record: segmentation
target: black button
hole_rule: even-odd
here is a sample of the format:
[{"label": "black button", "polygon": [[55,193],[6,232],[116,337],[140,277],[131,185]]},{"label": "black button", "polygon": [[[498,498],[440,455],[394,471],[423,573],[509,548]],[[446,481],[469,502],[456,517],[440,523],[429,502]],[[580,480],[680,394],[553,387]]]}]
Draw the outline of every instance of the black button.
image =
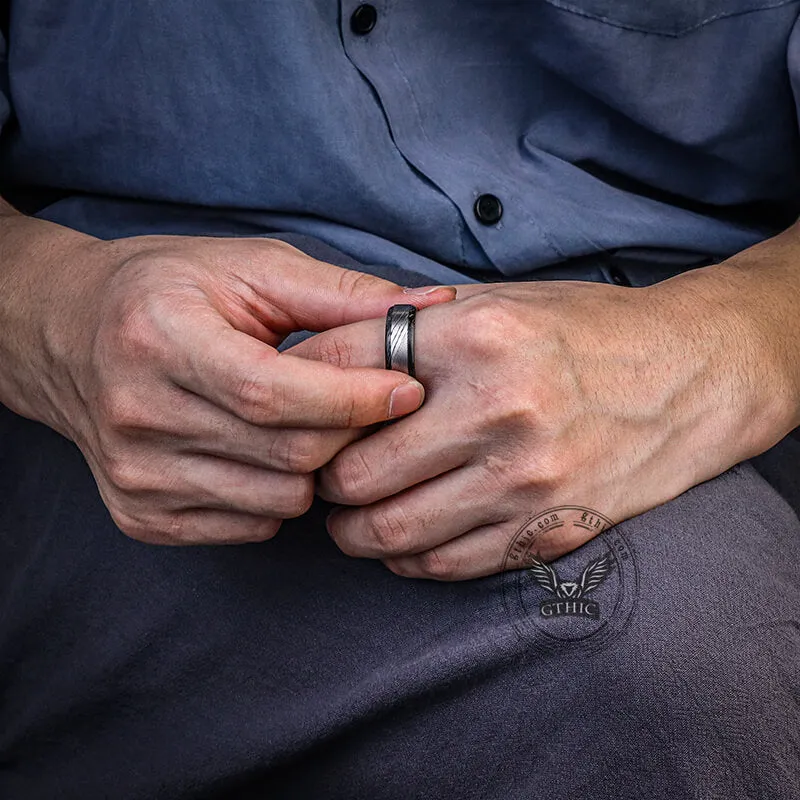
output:
[{"label": "black button", "polygon": [[477,198],[474,208],[475,215],[479,222],[485,225],[494,225],[499,222],[503,214],[503,209],[501,201],[495,195],[489,194],[483,194]]},{"label": "black button", "polygon": [[377,21],[377,10],[372,4],[363,4],[358,6],[352,14],[350,19],[351,29],[356,35],[362,36],[371,32],[375,26]]},{"label": "black button", "polygon": [[615,266],[611,266],[608,270],[608,274],[611,282],[619,286],[631,287],[631,282],[622,270]]}]

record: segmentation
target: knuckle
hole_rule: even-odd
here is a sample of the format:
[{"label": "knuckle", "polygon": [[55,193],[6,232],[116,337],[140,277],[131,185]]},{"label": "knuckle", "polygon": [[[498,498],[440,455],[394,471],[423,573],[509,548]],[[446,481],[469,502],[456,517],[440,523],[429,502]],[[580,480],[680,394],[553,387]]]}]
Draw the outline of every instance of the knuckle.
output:
[{"label": "knuckle", "polygon": [[358,450],[351,448],[335,459],[326,467],[325,474],[326,485],[342,503],[357,504],[367,501],[375,484],[375,479],[368,461]]},{"label": "knuckle", "polygon": [[150,295],[129,304],[121,310],[114,335],[115,342],[122,352],[133,358],[150,360],[161,356],[165,349],[162,335],[159,329],[159,321],[165,319],[165,312],[156,296]]},{"label": "knuckle", "polygon": [[329,339],[329,349],[328,362],[343,368],[349,368],[353,362],[353,353],[352,346],[336,334]]},{"label": "knuckle", "polygon": [[439,554],[435,549],[419,554],[416,558],[418,568],[421,574],[426,578],[443,581],[451,581],[457,578],[458,572],[458,563]]},{"label": "knuckle", "polygon": [[463,308],[461,323],[458,327],[458,336],[462,346],[475,356],[485,358],[496,358],[513,347],[515,332],[519,325],[511,303],[500,295],[477,296]]},{"label": "knuckle", "polygon": [[253,252],[260,257],[264,257],[264,252],[268,253],[268,258],[274,258],[278,261],[290,264],[299,268],[304,267],[310,259],[308,255],[296,247],[285,241],[275,238],[255,238],[247,241],[247,245],[253,248]]},{"label": "knuckle", "polygon": [[352,347],[335,330],[312,338],[309,343],[309,357],[314,360],[345,368],[351,367],[353,360],[353,354]]},{"label": "knuckle", "polygon": [[516,479],[517,489],[525,493],[533,491],[540,496],[559,495],[578,470],[573,469],[568,458],[556,448],[544,447],[538,449],[523,460],[518,466],[518,471]]},{"label": "knuckle", "polygon": [[299,433],[292,433],[280,438],[280,446],[282,451],[278,457],[278,461],[292,473],[307,474],[313,472],[324,464],[327,460],[321,436],[314,431],[306,431]]},{"label": "knuckle", "polygon": [[150,520],[133,513],[128,512],[120,508],[110,505],[109,510],[114,523],[120,531],[128,537],[137,541],[149,544],[161,544],[169,540],[165,536],[160,525],[157,520]]},{"label": "knuckle", "polygon": [[349,269],[342,269],[339,275],[338,282],[338,293],[346,298],[353,298],[368,292],[375,287],[377,279],[369,274]]},{"label": "knuckle", "polygon": [[410,526],[407,519],[398,506],[393,504],[388,504],[384,507],[374,509],[370,516],[369,528],[371,537],[375,546],[379,552],[387,556],[395,556],[405,554],[411,550],[411,535]]},{"label": "knuckle", "polygon": [[145,491],[148,487],[144,468],[127,455],[117,454],[106,455],[105,471],[107,479],[116,490],[125,495],[133,495]]},{"label": "knuckle", "polygon": [[341,393],[331,399],[328,422],[342,428],[350,428],[355,426],[358,409],[358,402],[356,397],[351,392],[346,393]]},{"label": "knuckle", "polygon": [[237,415],[247,422],[259,426],[266,426],[272,424],[281,419],[285,403],[281,392],[273,385],[256,376],[247,376],[241,380],[235,392],[235,408]]},{"label": "knuckle", "polygon": [[147,406],[139,401],[130,391],[114,387],[101,395],[98,401],[101,416],[112,429],[118,431],[133,431],[145,429],[150,427],[150,421]]},{"label": "knuckle", "polygon": [[287,519],[301,516],[307,512],[313,503],[314,491],[313,479],[308,476],[298,476],[282,494],[279,501],[281,518]]}]

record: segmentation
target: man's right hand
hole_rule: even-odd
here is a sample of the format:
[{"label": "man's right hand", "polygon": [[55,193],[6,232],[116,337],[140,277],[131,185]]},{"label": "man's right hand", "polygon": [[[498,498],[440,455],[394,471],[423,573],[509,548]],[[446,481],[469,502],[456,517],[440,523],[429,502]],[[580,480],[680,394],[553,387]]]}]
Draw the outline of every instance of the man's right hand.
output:
[{"label": "man's right hand", "polygon": [[[415,410],[423,400],[422,386],[403,374],[377,369],[344,369],[277,352],[276,347],[292,330],[321,330],[382,315],[391,304],[410,302],[420,307],[452,299],[455,290],[444,288],[428,294],[406,294],[392,283],[314,260],[289,245],[275,240],[178,237],[142,237],[106,242],[68,232],[69,245],[54,254],[51,247],[39,247],[28,271],[0,275],[0,399],[15,412],[46,423],[74,441],[87,459],[112,518],[127,535],[146,542],[172,544],[229,543],[265,540],[277,532],[281,519],[302,515],[313,499],[313,473],[368,426]],[[53,254],[53,270],[36,267]],[[19,217],[27,224],[55,226]]]}]

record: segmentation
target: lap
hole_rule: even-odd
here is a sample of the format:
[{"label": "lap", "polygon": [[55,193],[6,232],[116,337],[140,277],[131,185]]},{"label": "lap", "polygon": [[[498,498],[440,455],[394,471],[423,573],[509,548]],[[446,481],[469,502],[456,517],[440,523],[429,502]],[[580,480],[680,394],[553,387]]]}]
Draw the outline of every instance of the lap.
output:
[{"label": "lap", "polygon": [[[276,797],[529,797],[541,791],[558,798],[591,787],[595,797],[684,796],[723,797],[794,796],[798,788],[798,637],[800,522],[788,506],[747,464],[615,529],[624,536],[634,568],[633,596],[613,636],[554,644],[548,630],[515,617],[523,607],[536,614],[539,586],[514,583],[531,601],[514,607],[507,602],[510,574],[454,585],[399,579],[377,563],[343,557],[324,535],[324,505],[287,524],[274,542],[231,548],[158,549],[128,540],[113,527],[79,452],[55,433],[0,410],[0,599],[0,683],[5,689],[0,736],[0,787],[8,797],[196,797],[215,786],[221,797],[248,796],[248,786]],[[563,577],[581,572],[587,555],[580,550],[558,562]]]}]

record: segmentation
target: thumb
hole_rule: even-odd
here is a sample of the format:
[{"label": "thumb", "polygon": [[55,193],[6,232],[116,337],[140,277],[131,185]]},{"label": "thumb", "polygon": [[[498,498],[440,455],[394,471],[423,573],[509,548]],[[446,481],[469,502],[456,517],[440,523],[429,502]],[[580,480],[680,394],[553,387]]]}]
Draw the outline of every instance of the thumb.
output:
[{"label": "thumb", "polygon": [[405,289],[387,280],[354,270],[341,268],[312,258],[293,247],[281,243],[281,250],[268,270],[261,270],[259,287],[270,301],[300,329],[320,331],[350,323],[383,316],[393,304],[410,304],[419,309],[455,299],[455,287],[424,287],[420,289]]}]

